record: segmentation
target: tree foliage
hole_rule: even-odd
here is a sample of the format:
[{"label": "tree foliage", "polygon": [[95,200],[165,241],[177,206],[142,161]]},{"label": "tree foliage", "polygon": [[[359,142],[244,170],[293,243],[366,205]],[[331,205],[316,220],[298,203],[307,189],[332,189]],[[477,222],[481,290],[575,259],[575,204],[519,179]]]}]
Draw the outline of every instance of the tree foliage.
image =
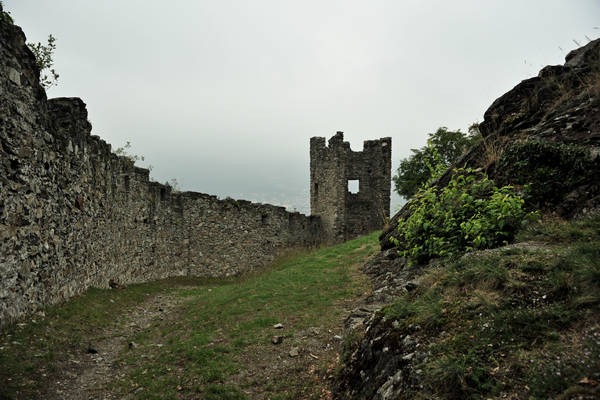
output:
[{"label": "tree foliage", "polygon": [[440,127],[436,132],[429,134],[428,145],[418,149],[412,149],[412,154],[407,158],[402,160],[396,174],[393,178],[395,189],[398,194],[408,199],[412,197],[425,183],[429,181],[432,175],[432,171],[431,166],[436,166],[437,169],[442,168],[442,172],[457,161],[468,149],[479,140],[479,136],[475,130],[468,135],[460,131],[451,131],[444,127]]},{"label": "tree foliage", "polygon": [[33,53],[36,59],[37,65],[40,71],[40,83],[46,90],[53,86],[57,85],[59,75],[53,67],[54,63],[53,56],[56,49],[56,38],[51,34],[49,34],[46,45],[40,42],[36,43],[27,43],[27,45]]}]

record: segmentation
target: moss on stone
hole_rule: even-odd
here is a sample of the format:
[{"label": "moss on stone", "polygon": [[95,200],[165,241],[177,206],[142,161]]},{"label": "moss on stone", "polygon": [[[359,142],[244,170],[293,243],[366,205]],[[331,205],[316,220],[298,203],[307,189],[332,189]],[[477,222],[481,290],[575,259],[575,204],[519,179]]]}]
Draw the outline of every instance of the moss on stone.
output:
[{"label": "moss on stone", "polygon": [[600,168],[597,161],[591,156],[590,151],[582,146],[538,140],[527,140],[509,145],[503,153],[496,166],[496,181],[502,184],[529,185],[528,202],[532,208],[547,208],[559,204],[571,191],[593,179],[598,173]]}]

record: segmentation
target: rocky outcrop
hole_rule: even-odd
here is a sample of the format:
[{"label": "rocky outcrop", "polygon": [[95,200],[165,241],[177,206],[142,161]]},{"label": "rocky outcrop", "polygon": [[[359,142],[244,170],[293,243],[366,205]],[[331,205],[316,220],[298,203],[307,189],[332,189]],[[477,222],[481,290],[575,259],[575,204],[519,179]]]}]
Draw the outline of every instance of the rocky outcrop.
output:
[{"label": "rocky outcrop", "polygon": [[[591,160],[583,160],[588,170],[585,179],[578,179],[571,185],[561,188],[561,192],[552,203],[544,204],[545,208],[554,211],[565,217],[580,215],[596,209],[600,204],[600,163],[598,159],[600,152],[600,38],[568,54],[564,65],[548,66],[542,69],[537,76],[523,81],[495,101],[487,110],[479,127],[484,142],[468,151],[453,167],[484,168],[492,179],[497,179],[499,184],[510,184],[521,185],[527,182],[528,177],[517,174],[506,175],[500,167],[515,163],[515,158],[506,158],[512,152],[506,151],[519,142],[533,141],[572,146],[570,151],[579,147],[585,148]],[[539,168],[553,168],[556,172],[554,176],[567,172],[577,160],[572,160],[563,165],[550,162],[546,165],[527,165],[530,155],[521,153],[519,160],[523,171]],[[398,220],[410,214],[408,203],[392,218],[388,229],[382,233],[380,239],[383,249],[393,248],[394,244],[388,240],[396,230]],[[450,168],[435,184],[443,187],[449,182],[453,168]],[[549,182],[537,182],[541,185],[555,185],[559,181],[548,176]]]},{"label": "rocky outcrop", "polygon": [[537,76],[524,81],[495,101],[484,114],[484,121],[478,126],[484,137],[503,136],[514,138],[534,138],[596,146],[600,144],[600,38],[567,54],[565,65],[548,66],[542,69]]},{"label": "rocky outcrop", "polygon": [[[596,211],[600,204],[600,72],[600,39],[568,54],[564,65],[544,67],[538,76],[524,81],[495,101],[485,113],[484,120],[479,126],[484,141],[464,155],[454,167],[483,168],[500,184],[512,184],[518,186],[534,181],[531,206],[544,208],[565,217],[572,217]],[[441,261],[434,261],[426,266],[409,268],[405,260],[397,256],[390,238],[396,232],[398,220],[410,216],[410,205],[406,204],[392,219],[390,228],[380,235],[382,252],[364,267],[376,286],[369,306],[355,311],[347,320],[347,338],[340,371],[335,383],[335,397],[341,399],[385,399],[412,398],[408,393],[419,392],[421,371],[416,367],[430,356],[422,351],[427,340],[435,340],[422,332],[418,325],[398,330],[398,321],[388,320],[379,308],[418,286],[421,272],[443,265]],[[453,173],[451,168],[434,183],[439,187],[445,187]]]},{"label": "rocky outcrop", "polygon": [[[420,352],[416,336],[404,333],[400,335],[395,332],[396,321],[388,320],[377,312],[381,307],[392,302],[398,297],[417,288],[420,284],[419,278],[424,270],[422,266],[410,265],[405,258],[400,257],[394,249],[379,253],[363,266],[363,271],[372,279],[374,286],[372,294],[367,297],[364,304],[351,312],[345,323],[347,340],[341,362],[343,366],[337,378],[334,390],[337,398],[344,399],[363,398],[386,399],[395,399],[398,395],[397,389],[400,385],[414,379],[409,370],[413,362],[422,360],[427,354]],[[419,329],[418,325],[411,328],[416,333]]]}]

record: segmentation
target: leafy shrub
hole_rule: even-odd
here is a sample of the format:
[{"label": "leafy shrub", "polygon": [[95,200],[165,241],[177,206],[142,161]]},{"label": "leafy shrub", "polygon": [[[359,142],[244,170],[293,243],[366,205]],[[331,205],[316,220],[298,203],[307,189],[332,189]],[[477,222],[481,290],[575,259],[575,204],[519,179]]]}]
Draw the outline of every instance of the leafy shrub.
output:
[{"label": "leafy shrub", "polygon": [[536,213],[527,213],[523,208],[524,201],[522,196],[517,193],[511,185],[499,188],[481,170],[467,169],[457,169],[447,186],[443,188],[427,187],[418,192],[410,204],[410,215],[407,219],[398,221],[398,236],[395,240],[401,254],[419,263],[425,262],[434,257],[449,256],[476,249],[492,248],[510,242],[523,222],[535,217]]}]

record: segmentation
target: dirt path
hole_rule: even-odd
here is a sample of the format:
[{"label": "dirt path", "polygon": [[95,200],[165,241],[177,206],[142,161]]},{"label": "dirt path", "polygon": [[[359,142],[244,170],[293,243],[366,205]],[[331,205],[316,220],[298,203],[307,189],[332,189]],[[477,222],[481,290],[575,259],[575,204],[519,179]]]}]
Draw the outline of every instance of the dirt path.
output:
[{"label": "dirt path", "polygon": [[239,357],[239,363],[245,367],[229,379],[227,383],[239,387],[245,387],[244,393],[251,399],[264,399],[269,398],[267,388],[272,387],[285,387],[295,393],[293,399],[331,399],[330,382],[333,377],[334,370],[339,360],[344,334],[344,322],[351,309],[356,305],[356,301],[339,303],[339,318],[334,318],[324,324],[312,326],[301,330],[290,329],[294,331],[290,334],[287,326],[277,329],[273,326],[272,333],[273,338],[271,343],[251,346]]},{"label": "dirt path", "polygon": [[137,345],[130,338],[139,333],[148,329],[155,324],[167,324],[174,317],[176,308],[186,300],[172,293],[150,295],[142,304],[127,310],[121,314],[114,317],[119,319],[114,327],[109,328],[90,339],[87,352],[80,352],[65,363],[59,366],[59,372],[53,385],[48,386],[46,399],[100,400],[121,399],[123,395],[116,395],[111,391],[110,384],[120,377],[124,377],[127,371],[119,361],[124,352],[135,351]]},{"label": "dirt path", "polygon": [[[248,347],[238,359],[243,368],[226,382],[239,387],[245,387],[244,392],[250,399],[266,399],[266,387],[296,385],[296,399],[311,398],[331,399],[329,384],[341,350],[346,317],[363,299],[342,302],[338,303],[339,314],[326,323],[290,333],[289,327],[272,328],[273,338],[281,336],[281,343]],[[98,333],[90,340],[88,352],[80,351],[67,361],[59,365],[55,380],[46,390],[46,399],[105,400],[135,398],[138,388],[134,387],[128,394],[118,393],[110,384],[127,375],[129,369],[120,361],[126,352],[137,351],[141,360],[148,356],[130,339],[135,335],[150,330],[158,325],[166,325],[177,316],[177,309],[188,300],[173,293],[151,295],[140,305],[123,311],[114,327]]]},{"label": "dirt path", "polygon": [[0,399],[49,399],[101,400],[145,398],[205,399],[331,399],[331,381],[340,357],[348,315],[354,315],[353,322],[360,319],[355,311],[371,293],[371,284],[359,268],[375,250],[376,244],[368,246],[323,249],[308,256],[282,261],[281,267],[228,282],[212,282],[190,279],[165,280],[111,291],[95,290],[51,310],[39,320],[25,321],[0,337],[0,360],[10,367],[0,370],[0,384],[4,381],[6,389],[0,388]]}]

